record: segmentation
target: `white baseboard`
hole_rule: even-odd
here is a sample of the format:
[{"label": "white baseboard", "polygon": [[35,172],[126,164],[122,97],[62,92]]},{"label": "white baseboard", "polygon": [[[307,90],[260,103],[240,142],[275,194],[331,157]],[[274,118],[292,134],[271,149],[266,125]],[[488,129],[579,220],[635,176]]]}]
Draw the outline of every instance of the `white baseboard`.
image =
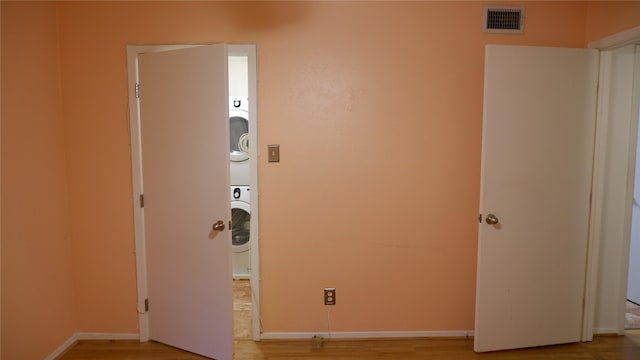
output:
[{"label": "white baseboard", "polygon": [[[304,339],[310,339],[316,336],[320,336],[326,339],[372,339],[395,338],[432,338],[455,337],[466,337],[471,338],[474,334],[474,330],[455,330],[453,331],[384,331],[362,332],[270,332],[261,333],[261,340],[281,340]],[[90,333],[80,332],[72,335],[52,353],[44,359],[47,360],[54,360],[59,356],[63,354],[79,340],[139,340],[139,334],[121,333]]]},{"label": "white baseboard", "polygon": [[278,340],[301,339],[310,339],[316,336],[320,336],[326,339],[371,339],[394,338],[424,338],[461,337],[467,337],[471,338],[474,334],[474,330],[455,330],[453,331],[384,331],[362,332],[276,332],[265,332],[261,334],[261,340]]},{"label": "white baseboard", "polygon": [[44,360],[54,360],[58,357],[63,354],[75,344],[79,340],[135,340],[139,339],[139,334],[115,333],[74,333],[62,344],[49,355]]},{"label": "white baseboard", "polygon": [[129,333],[86,333],[80,332],[82,333],[76,333],[77,340],[139,340],[139,334]]},{"label": "white baseboard", "polygon": [[77,334],[73,334],[62,344],[56,349],[48,356],[44,359],[47,360],[53,360],[64,353],[65,352],[76,343],[77,339]]},{"label": "white baseboard", "polygon": [[594,328],[594,334],[602,335],[619,334],[620,336],[620,333],[618,329],[614,328]]}]

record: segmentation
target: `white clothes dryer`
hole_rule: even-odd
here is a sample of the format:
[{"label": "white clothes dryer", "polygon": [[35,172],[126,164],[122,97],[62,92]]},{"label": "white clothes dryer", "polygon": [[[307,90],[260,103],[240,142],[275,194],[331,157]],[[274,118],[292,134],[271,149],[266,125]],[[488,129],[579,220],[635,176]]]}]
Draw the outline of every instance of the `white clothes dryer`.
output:
[{"label": "white clothes dryer", "polygon": [[241,97],[235,96],[229,98],[229,118],[230,124],[229,128],[230,134],[230,180],[232,185],[249,185],[249,112],[248,97]]},{"label": "white clothes dryer", "polygon": [[250,258],[251,243],[250,242],[250,223],[251,219],[250,198],[250,190],[248,186],[231,186],[231,190],[232,232],[232,252],[233,278],[250,278],[251,273]]},{"label": "white clothes dryer", "polygon": [[249,156],[248,149],[249,144],[248,140],[249,126],[249,114],[248,97],[230,97],[229,102],[230,140],[230,159],[232,162],[236,162],[248,160]]}]

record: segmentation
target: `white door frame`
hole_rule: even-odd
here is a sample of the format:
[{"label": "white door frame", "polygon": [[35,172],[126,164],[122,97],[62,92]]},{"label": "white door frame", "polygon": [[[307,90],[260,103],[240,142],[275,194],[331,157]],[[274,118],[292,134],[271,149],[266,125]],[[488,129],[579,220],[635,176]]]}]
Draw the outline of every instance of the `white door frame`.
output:
[{"label": "white door frame", "polygon": [[[139,123],[140,112],[136,96],[135,85],[138,81],[137,56],[142,53],[165,51],[197,46],[202,44],[175,44],[171,45],[127,45],[127,58],[129,101],[129,118],[132,176],[132,200],[134,220],[134,235],[136,259],[137,306],[140,342],[149,341],[149,331],[148,314],[145,310],[145,301],[147,297],[147,284],[146,253],[144,233],[144,213],[140,205],[140,194],[142,194],[141,139]],[[252,44],[240,45],[228,44],[228,55],[244,55],[248,57],[249,98],[252,99],[249,103],[250,123],[249,121],[250,155],[250,178],[252,217],[250,232],[250,240],[252,247],[250,262],[252,270],[252,276],[251,286],[253,311],[252,318],[252,336],[254,340],[260,340],[261,335],[260,320],[260,286],[258,206],[258,163],[259,149],[258,142],[257,75],[256,46]]]},{"label": "white door frame", "polygon": [[[624,334],[624,307],[626,296],[626,280],[628,269],[629,243],[631,214],[631,207],[626,203],[613,205],[617,207],[622,207],[624,229],[621,237],[614,238],[603,232],[604,227],[603,220],[608,208],[605,187],[609,164],[606,158],[607,149],[612,145],[608,138],[608,130],[612,121],[609,117],[610,109],[615,105],[610,103],[611,90],[609,86],[612,75],[610,71],[612,62],[611,51],[627,45],[640,43],[640,26],[607,37],[588,44],[588,48],[601,50],[600,83],[598,101],[592,192],[592,205],[589,235],[589,243],[586,275],[585,298],[583,322],[582,341],[592,341],[594,333],[598,295],[598,285],[604,268],[600,262],[604,240],[621,242],[620,265],[621,279],[617,279],[625,284],[624,289],[620,285],[620,290],[616,294],[616,309],[606,310],[614,312],[617,324],[614,329],[602,328],[595,330],[605,333],[614,331],[619,334]],[[638,92],[633,100],[635,104],[635,115],[629,119],[629,145],[626,169],[614,175],[626,178],[627,188],[622,190],[628,195],[633,193],[633,181],[635,162],[636,137],[638,122]],[[636,76],[635,89],[640,91],[640,82]]]}]

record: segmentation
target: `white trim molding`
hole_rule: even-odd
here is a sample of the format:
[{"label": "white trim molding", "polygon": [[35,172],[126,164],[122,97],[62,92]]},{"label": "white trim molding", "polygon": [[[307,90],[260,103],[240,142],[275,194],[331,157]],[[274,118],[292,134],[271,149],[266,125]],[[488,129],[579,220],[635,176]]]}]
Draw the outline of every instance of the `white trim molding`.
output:
[{"label": "white trim molding", "polygon": [[54,360],[56,359],[63,354],[73,346],[77,341],[77,334],[74,334],[71,336],[57,348],[48,356],[44,359],[47,360]]},{"label": "white trim molding", "polygon": [[133,333],[99,333],[81,332],[75,334],[77,340],[139,340],[139,334]]},{"label": "white trim molding", "polygon": [[593,331],[594,334],[601,335],[620,335],[619,332],[619,330],[615,328],[595,328]]},{"label": "white trim molding", "polygon": [[[636,141],[640,85],[634,74],[640,69],[640,64],[634,64],[640,56],[635,53],[635,47],[633,45],[601,51],[600,85],[598,107],[598,117],[593,184],[592,225],[590,235],[591,248],[587,278],[587,294],[583,337],[583,341],[590,341],[594,332],[610,333],[613,328],[617,334],[624,335],[624,319],[629,253],[629,247]],[[587,327],[592,327],[591,333]]]},{"label": "white trim molding", "polygon": [[407,338],[473,338],[474,334],[474,330],[451,330],[447,331],[382,331],[360,332],[263,332],[261,338],[263,340],[283,340],[310,339],[315,336],[319,336],[328,339],[366,339]]},{"label": "white trim molding", "polygon": [[608,50],[636,43],[640,37],[640,26],[632,28],[595,41],[589,42],[587,46],[591,49]]},{"label": "white trim molding", "polygon": [[[587,262],[584,313],[583,318],[582,341],[591,341],[594,334],[624,334],[624,298],[622,286],[626,283],[628,263],[628,251],[624,253],[623,248],[628,246],[628,231],[630,212],[628,193],[630,163],[628,157],[635,148],[634,132],[637,115],[629,117],[620,114],[625,105],[635,101],[637,110],[638,93],[634,94],[630,86],[625,87],[619,82],[627,77],[620,75],[620,51],[627,45],[640,43],[640,26],[588,43],[588,48],[601,50],[597,115],[596,138],[592,184],[592,202],[589,237],[589,253]],[[619,99],[626,94],[628,99]],[[628,64],[624,67],[628,72]]]},{"label": "white trim molding", "polygon": [[44,360],[54,360],[65,353],[72,347],[80,340],[139,340],[139,334],[123,333],[74,333],[48,356]]},{"label": "white trim molding", "polygon": [[593,340],[596,312],[598,293],[598,271],[600,267],[599,259],[600,255],[602,227],[602,220],[605,204],[606,160],[605,152],[607,144],[608,124],[608,118],[604,110],[609,108],[610,83],[606,80],[610,78],[611,56],[610,52],[601,52],[600,59],[598,102],[596,113],[596,123],[592,183],[592,192],[589,233],[587,265],[586,273],[584,309],[581,341],[585,342]]}]

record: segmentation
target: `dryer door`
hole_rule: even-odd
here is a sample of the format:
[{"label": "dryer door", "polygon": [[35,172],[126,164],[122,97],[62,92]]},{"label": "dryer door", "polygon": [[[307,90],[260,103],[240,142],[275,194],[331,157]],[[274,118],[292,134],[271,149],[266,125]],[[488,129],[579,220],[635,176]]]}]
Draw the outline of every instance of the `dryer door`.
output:
[{"label": "dryer door", "polygon": [[250,205],[243,201],[231,201],[232,221],[232,252],[237,253],[244,252],[250,250],[250,220],[251,216],[250,211]]},{"label": "dryer door", "polygon": [[248,160],[249,156],[248,150],[249,142],[248,133],[249,131],[248,114],[245,110],[231,109],[229,114],[230,128],[230,160],[235,162]]}]

